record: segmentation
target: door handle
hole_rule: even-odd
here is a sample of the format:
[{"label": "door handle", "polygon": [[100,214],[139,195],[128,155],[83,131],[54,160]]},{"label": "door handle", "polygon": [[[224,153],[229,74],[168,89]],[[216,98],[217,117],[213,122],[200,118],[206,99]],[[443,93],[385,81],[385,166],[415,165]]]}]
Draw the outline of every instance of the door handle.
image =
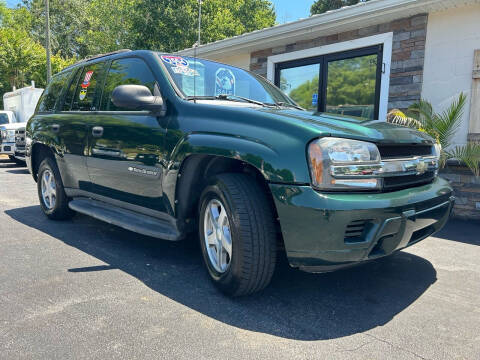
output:
[{"label": "door handle", "polygon": [[103,135],[103,131],[104,131],[103,127],[99,126],[96,126],[92,128],[92,135],[95,137],[101,137]]},{"label": "door handle", "polygon": [[60,125],[58,124],[53,124],[52,123],[51,128],[54,133],[58,133],[60,129]]}]

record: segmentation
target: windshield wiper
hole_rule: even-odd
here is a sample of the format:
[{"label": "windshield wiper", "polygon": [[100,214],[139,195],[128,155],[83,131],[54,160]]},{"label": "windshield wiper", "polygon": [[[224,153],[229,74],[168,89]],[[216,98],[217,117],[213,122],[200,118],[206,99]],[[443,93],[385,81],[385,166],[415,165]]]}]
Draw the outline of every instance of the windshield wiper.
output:
[{"label": "windshield wiper", "polygon": [[213,96],[189,96],[188,95],[187,100],[223,100],[241,102],[246,102],[254,104],[261,106],[277,106],[274,104],[264,103],[260,101],[255,100],[240,96],[236,95],[220,94],[219,95]]},{"label": "windshield wiper", "polygon": [[222,100],[238,101],[238,100],[254,104],[262,106],[267,106],[268,104],[255,100],[240,96],[236,95],[219,94],[214,98]]}]

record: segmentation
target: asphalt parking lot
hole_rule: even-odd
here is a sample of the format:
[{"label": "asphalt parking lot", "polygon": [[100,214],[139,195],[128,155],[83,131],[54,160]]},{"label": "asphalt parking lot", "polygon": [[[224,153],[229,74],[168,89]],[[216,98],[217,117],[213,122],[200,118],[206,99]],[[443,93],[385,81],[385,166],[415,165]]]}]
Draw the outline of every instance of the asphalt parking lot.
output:
[{"label": "asphalt parking lot", "polygon": [[44,217],[38,204],[36,185],[26,169],[0,158],[0,359],[148,359],[152,358],[195,359],[480,359],[480,223],[451,221],[441,233],[391,257],[339,272],[326,274],[307,274],[290,268],[284,261],[279,264],[271,285],[262,293],[246,298],[230,299],[220,295],[210,283],[202,266],[198,248],[186,242],[175,243],[156,240],[129,232],[81,215],[67,222],[53,222]]}]

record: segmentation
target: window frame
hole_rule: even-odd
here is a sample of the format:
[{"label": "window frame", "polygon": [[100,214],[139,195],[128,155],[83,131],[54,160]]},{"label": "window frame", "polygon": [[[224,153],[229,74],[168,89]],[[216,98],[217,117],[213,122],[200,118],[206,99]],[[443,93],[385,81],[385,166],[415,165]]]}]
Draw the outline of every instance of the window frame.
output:
[{"label": "window frame", "polygon": [[374,112],[374,120],[379,119],[380,95],[383,67],[383,54],[384,48],[383,44],[379,44],[370,46],[338,52],[324,54],[311,57],[297,59],[275,63],[274,78],[276,87],[280,87],[280,74],[281,70],[303,66],[319,64],[319,75],[317,112],[326,112],[327,100],[328,70],[328,64],[334,61],[351,59],[353,58],[372,55],[377,55],[377,61],[375,89]]}]

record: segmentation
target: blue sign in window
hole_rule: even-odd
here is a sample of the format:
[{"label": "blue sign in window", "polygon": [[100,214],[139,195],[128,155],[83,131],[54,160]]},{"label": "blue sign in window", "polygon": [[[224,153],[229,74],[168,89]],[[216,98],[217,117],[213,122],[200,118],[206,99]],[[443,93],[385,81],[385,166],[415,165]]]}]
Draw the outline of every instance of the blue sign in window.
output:
[{"label": "blue sign in window", "polygon": [[313,93],[312,96],[312,105],[318,105],[318,93]]}]

